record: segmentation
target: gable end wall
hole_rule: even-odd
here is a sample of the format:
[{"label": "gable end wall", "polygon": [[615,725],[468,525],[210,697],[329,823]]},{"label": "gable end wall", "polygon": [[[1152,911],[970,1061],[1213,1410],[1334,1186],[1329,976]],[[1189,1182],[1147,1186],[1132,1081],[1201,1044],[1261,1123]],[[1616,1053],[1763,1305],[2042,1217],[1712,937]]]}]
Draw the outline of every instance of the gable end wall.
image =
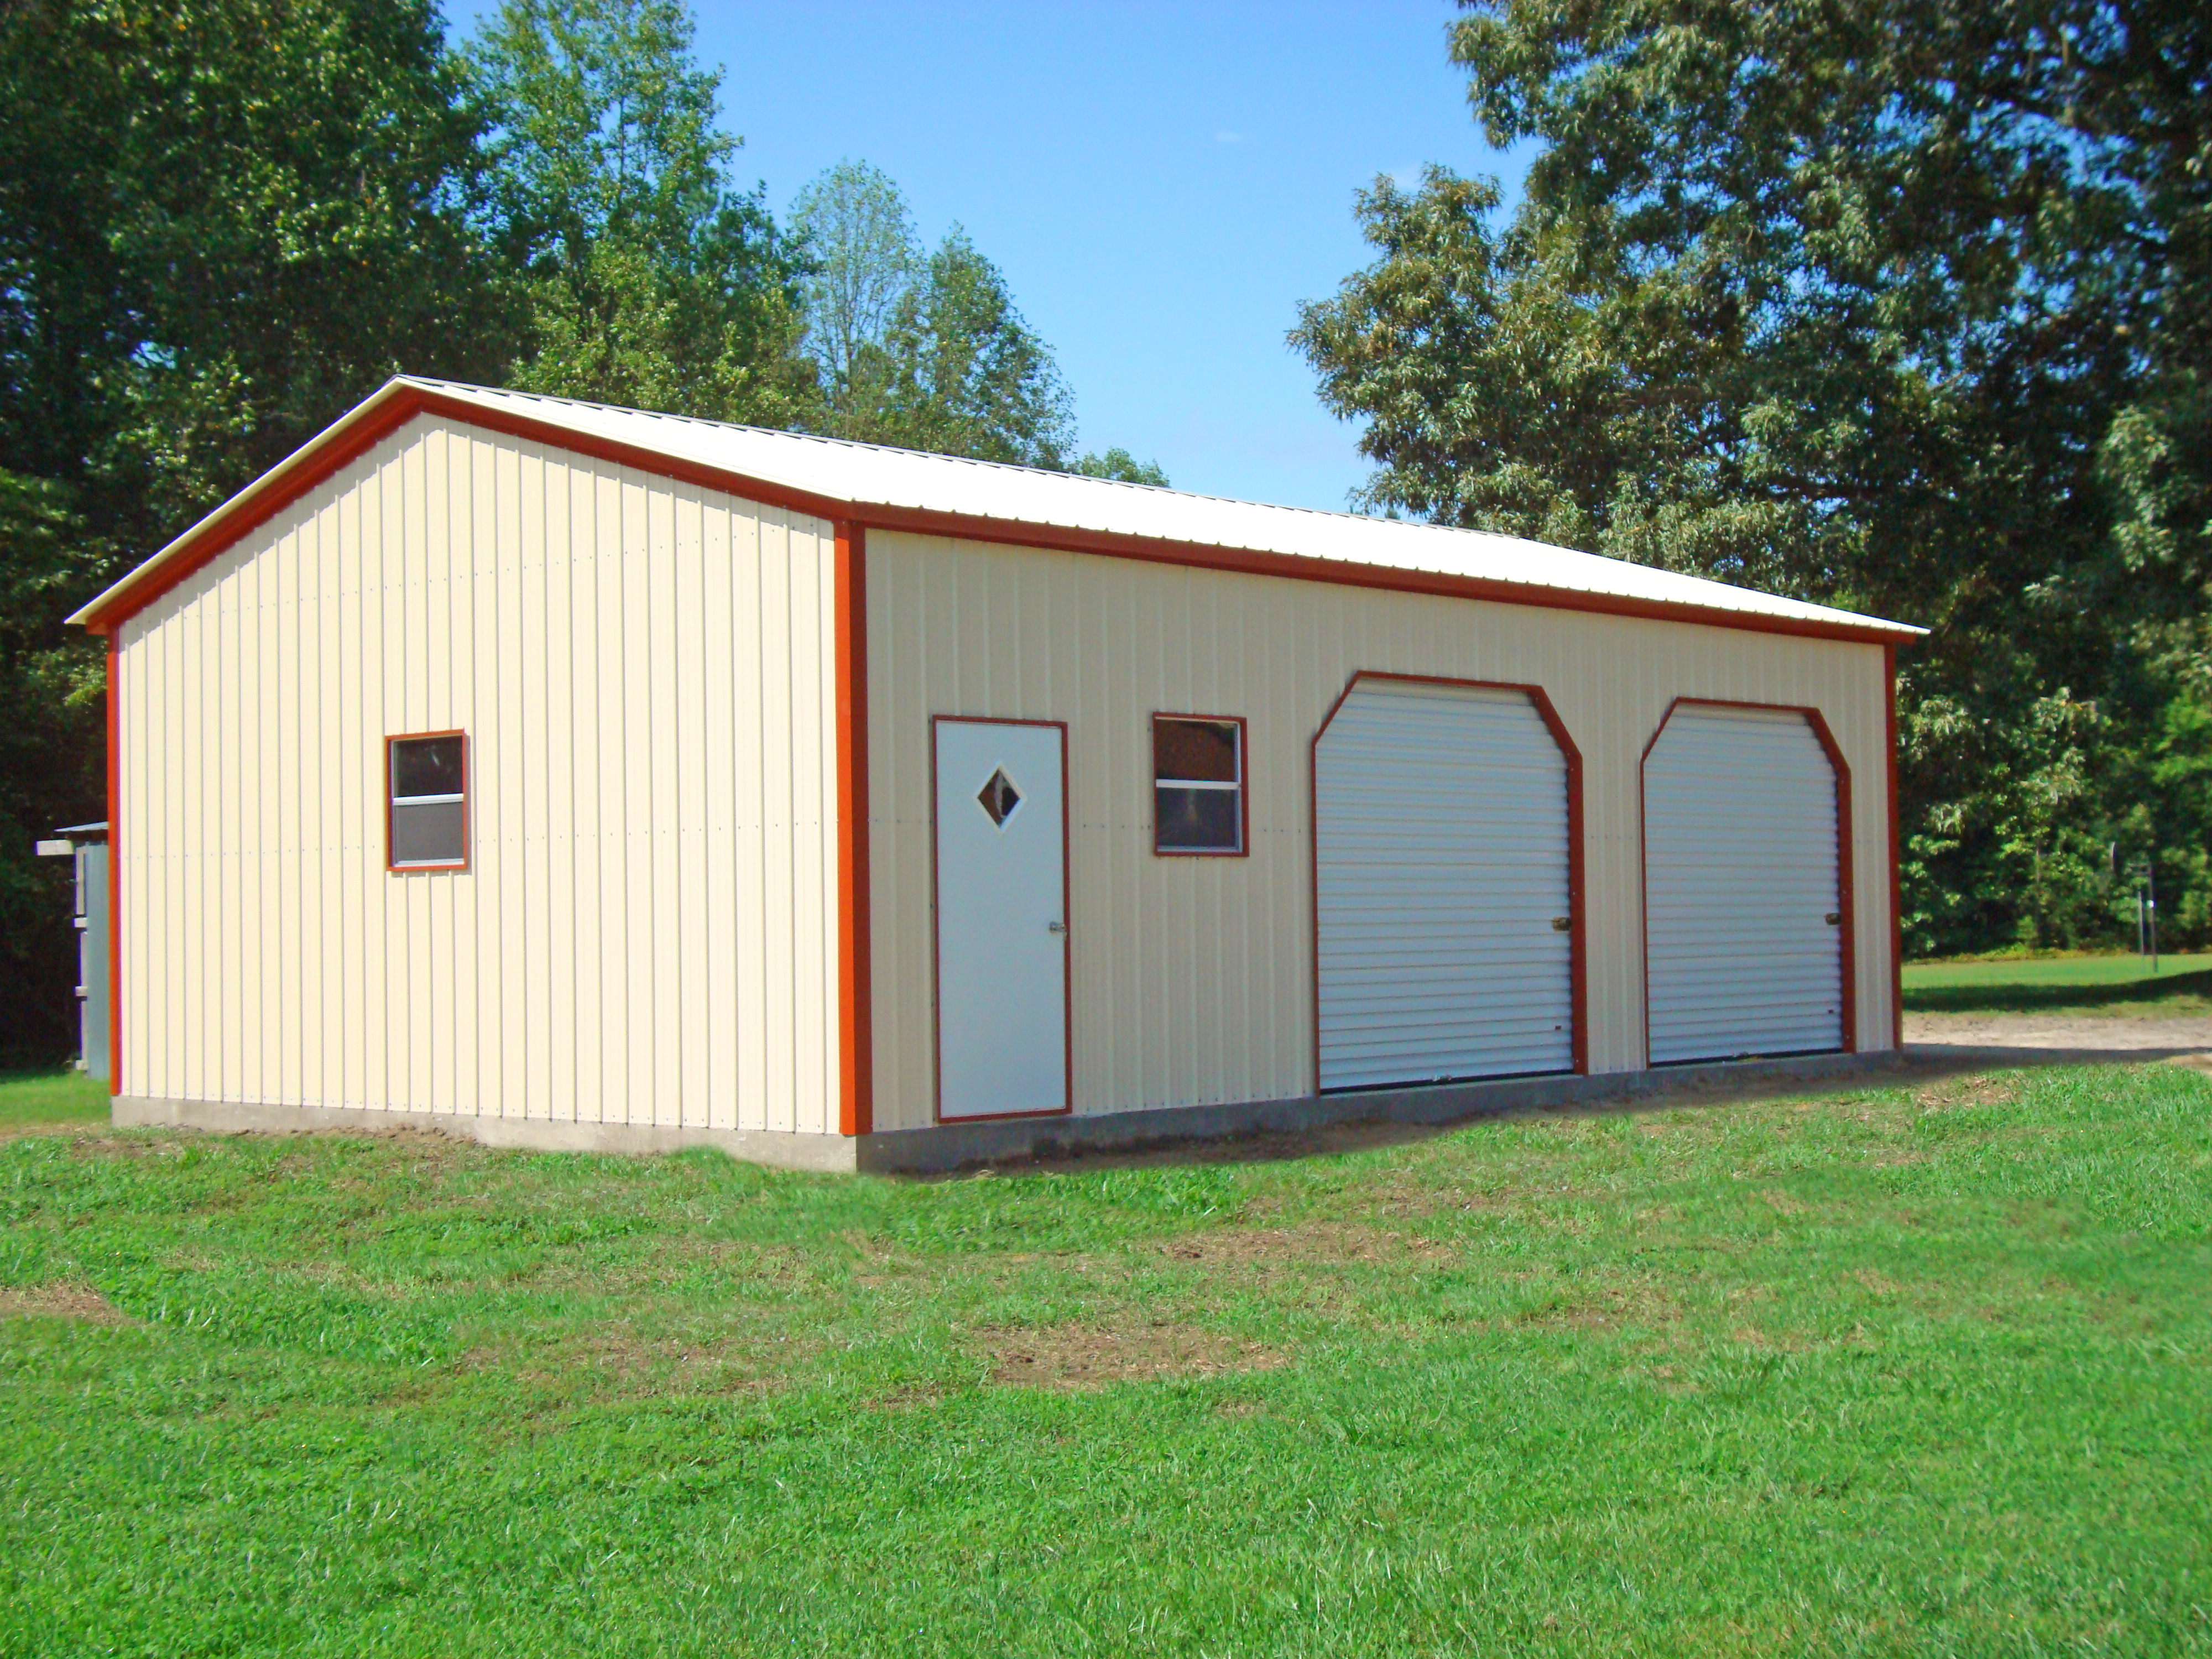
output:
[{"label": "gable end wall", "polygon": [[[320,1106],[611,1124],[835,1132],[837,1084],[831,531],[822,521],[427,416],[411,421],[118,628],[122,1096],[175,1101]],[[452,727],[470,737],[471,868],[396,875],[385,869],[384,738]]]}]

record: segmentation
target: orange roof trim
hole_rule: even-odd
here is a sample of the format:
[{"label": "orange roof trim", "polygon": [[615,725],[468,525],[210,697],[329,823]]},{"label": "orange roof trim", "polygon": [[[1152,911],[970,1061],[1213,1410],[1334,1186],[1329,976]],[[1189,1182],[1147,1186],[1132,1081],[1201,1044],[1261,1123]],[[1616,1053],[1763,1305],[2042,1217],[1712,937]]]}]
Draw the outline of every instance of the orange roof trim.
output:
[{"label": "orange roof trim", "polygon": [[[1923,635],[1919,628],[1485,533],[1279,508],[957,459],[403,378],[395,379],[71,617],[94,632],[108,633],[415,418],[426,416],[557,448],[857,529],[897,531],[1367,587],[1890,646]],[[787,475],[773,478],[700,452],[744,450]],[[1162,529],[1184,521],[1212,528],[1215,539],[1185,538]],[[852,492],[854,476],[877,486],[880,500]],[[1326,556],[1284,544],[1329,546]]]}]

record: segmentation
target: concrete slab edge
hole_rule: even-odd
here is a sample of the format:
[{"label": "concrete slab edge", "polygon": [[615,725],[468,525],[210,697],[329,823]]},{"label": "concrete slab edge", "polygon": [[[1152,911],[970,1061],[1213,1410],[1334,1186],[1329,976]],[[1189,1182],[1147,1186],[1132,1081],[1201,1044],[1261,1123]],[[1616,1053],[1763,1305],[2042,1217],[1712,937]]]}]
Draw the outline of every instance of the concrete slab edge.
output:
[{"label": "concrete slab edge", "polygon": [[1054,1118],[946,1124],[849,1139],[836,1135],[491,1118],[436,1113],[133,1097],[116,1097],[111,1119],[118,1127],[168,1127],[228,1133],[433,1133],[494,1147],[618,1155],[654,1154],[708,1146],[743,1161],[805,1172],[941,1173],[981,1165],[1098,1152],[1132,1152],[1177,1144],[1304,1133],[1339,1126],[1393,1123],[1434,1127],[1518,1112],[1620,1103],[1661,1097],[1738,1095],[1765,1087],[1904,1073],[1917,1068],[1911,1054],[1887,1051],[1695,1065],[1620,1073],[1535,1077],[1237,1103]]},{"label": "concrete slab edge", "polygon": [[223,1133],[382,1133],[402,1131],[437,1133],[493,1147],[617,1155],[665,1153],[695,1146],[713,1147],[742,1161],[805,1172],[851,1173],[857,1168],[856,1142],[837,1135],[633,1125],[611,1125],[481,1117],[438,1113],[125,1097],[116,1097],[110,1114],[114,1126],[185,1127]]},{"label": "concrete slab edge", "polygon": [[1200,1107],[1184,1107],[1054,1118],[941,1124],[928,1128],[876,1133],[859,1143],[859,1168],[874,1172],[936,1173],[996,1163],[1061,1157],[1088,1152],[1134,1152],[1182,1143],[1297,1133],[1339,1126],[1389,1123],[1434,1127],[1519,1112],[1621,1103],[1649,1097],[1743,1093],[1760,1087],[1904,1073],[1914,1067],[1907,1054],[1892,1050],[1683,1066],[1619,1073],[1533,1077]]}]

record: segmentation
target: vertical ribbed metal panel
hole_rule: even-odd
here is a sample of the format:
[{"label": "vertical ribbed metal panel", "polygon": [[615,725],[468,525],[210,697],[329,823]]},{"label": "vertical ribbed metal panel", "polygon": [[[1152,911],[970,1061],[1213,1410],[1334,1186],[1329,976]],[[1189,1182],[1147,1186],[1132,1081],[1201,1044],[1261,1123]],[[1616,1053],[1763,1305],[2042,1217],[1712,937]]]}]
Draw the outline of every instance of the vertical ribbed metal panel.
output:
[{"label": "vertical ribbed metal panel", "polygon": [[[543,447],[425,419],[407,426],[125,623],[120,636],[125,1091],[133,1095],[569,1120],[835,1132],[837,1055],[829,526]],[[383,737],[447,728],[470,736],[471,867],[464,873],[393,876],[384,870]]]},{"label": "vertical ribbed metal panel", "polygon": [[[829,526],[543,447],[418,421],[309,494],[123,626],[118,646],[125,1092],[625,1121],[825,1129],[836,1126],[835,794]],[[1890,1029],[1882,653],[1869,647],[880,532],[871,535],[868,598],[878,1126],[931,1121],[928,714],[946,713],[1068,722],[1074,1085],[1079,1112],[1297,1096],[1316,1085],[1310,767],[1314,732],[1359,671],[1542,684],[1583,752],[1590,1066],[1619,1072],[1645,1062],[1638,757],[1678,695],[1820,707],[1852,769],[1859,1048],[1886,1048]],[[1148,714],[1158,710],[1247,716],[1252,850],[1245,859],[1165,860],[1151,854]],[[468,875],[394,878],[383,871],[382,735],[452,726],[471,732],[476,817]]]},{"label": "vertical ribbed metal panel", "polygon": [[1836,777],[1806,717],[1796,712],[1686,704],[1674,709],[1644,764],[1650,1060],[1655,1064],[1702,1059],[1826,1051],[1841,1048],[1841,928],[1826,919],[1838,914]]},{"label": "vertical ribbed metal panel", "polygon": [[1565,759],[1526,694],[1518,692],[1366,679],[1346,697],[1315,748],[1320,1086],[1324,1090],[1567,1070],[1572,1064],[1571,944],[1563,922],[1570,906]]},{"label": "vertical ribbed metal panel", "polygon": [[[930,957],[928,719],[932,713],[1065,720],[1069,729],[1073,1088],[1079,1114],[1296,1096],[1314,1090],[1316,1036],[1310,769],[1314,734],[1357,672],[1542,685],[1583,756],[1588,1054],[1593,1072],[1631,1071],[1645,1064],[1639,759],[1674,698],[1692,696],[1820,707],[1853,770],[1857,1047],[1884,1049],[1891,1042],[1883,655],[1879,647],[1403,593],[877,531],[869,535],[869,653],[876,1124],[889,1130],[931,1123],[933,1023]],[[1155,710],[1247,716],[1251,854],[1243,859],[1163,859],[1151,854],[1148,719]]]}]

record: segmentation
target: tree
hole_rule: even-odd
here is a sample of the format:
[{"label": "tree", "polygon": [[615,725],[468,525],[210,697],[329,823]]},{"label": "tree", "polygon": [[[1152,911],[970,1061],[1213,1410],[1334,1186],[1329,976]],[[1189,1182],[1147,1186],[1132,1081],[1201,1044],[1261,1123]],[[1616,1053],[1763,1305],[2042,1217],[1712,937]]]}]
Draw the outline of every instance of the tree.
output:
[{"label": "tree", "polygon": [[1068,471],[1080,475],[1160,488],[1169,487],[1170,479],[1156,461],[1139,463],[1128,450],[1117,447],[1109,448],[1103,455],[1088,452],[1069,467]]},{"label": "tree", "polygon": [[833,404],[845,407],[880,396],[881,386],[858,386],[855,380],[867,363],[884,362],[886,332],[898,303],[913,283],[923,263],[909,210],[896,183],[867,162],[841,161],[811,183],[794,201],[791,217],[794,233],[802,238],[810,270],[805,284],[808,349],[827,379]]},{"label": "tree", "polygon": [[2212,457],[2201,392],[2212,178],[2212,81],[2197,9],[2043,0],[2027,6],[1645,0],[1486,0],[1455,27],[1451,49],[1491,142],[1540,141],[1521,212],[1500,224],[1494,188],[1432,170],[1415,191],[1380,182],[1358,204],[1378,261],[1303,314],[1296,333],[1333,410],[1367,422],[1368,503],[1450,522],[1504,529],[1926,623],[1936,636],[1904,659],[1908,931],[1918,951],[2090,939],[2111,928],[2107,843],[2141,832],[2116,805],[2161,787],[2143,759],[2174,697],[2203,696]]},{"label": "tree", "polygon": [[956,226],[928,257],[922,256],[908,205],[894,181],[866,162],[845,161],[829,169],[800,193],[792,215],[809,267],[807,345],[829,390],[823,429],[845,438],[1053,468],[1061,467],[1072,439],[1072,403],[1048,346],[1024,322],[1000,270]]},{"label": "tree", "polygon": [[923,450],[1057,469],[1072,440],[1072,402],[1048,345],[1029,328],[1016,308],[1001,273],[955,226],[932,255],[921,275],[899,300],[886,331],[887,373],[881,406],[872,415],[876,440]]},{"label": "tree", "polygon": [[0,12],[0,92],[41,117],[0,127],[0,434],[13,470],[58,483],[110,559],[140,554],[279,457],[398,367],[486,374],[507,349],[496,274],[466,220],[478,129],[428,0],[374,4],[369,0],[27,0]]},{"label": "tree", "polygon": [[701,417],[787,425],[806,419],[817,404],[811,368],[800,355],[799,269],[778,234],[761,189],[741,192],[730,183],[727,166],[742,142],[716,128],[720,73],[693,61],[694,21],[678,0],[507,0],[472,45],[469,58],[494,128],[488,148],[495,235],[509,263],[526,275],[533,313],[531,345],[508,376],[519,388]]},{"label": "tree", "polygon": [[96,646],[62,625],[68,612],[398,370],[486,378],[512,353],[513,315],[496,269],[471,222],[479,127],[429,0],[19,0],[0,8],[0,102],[18,118],[0,125],[0,695],[11,715],[0,750],[0,969],[18,992],[0,1001],[0,1051],[54,1050],[71,1025],[61,861],[31,860],[29,839],[58,823],[101,817],[100,672]]}]

